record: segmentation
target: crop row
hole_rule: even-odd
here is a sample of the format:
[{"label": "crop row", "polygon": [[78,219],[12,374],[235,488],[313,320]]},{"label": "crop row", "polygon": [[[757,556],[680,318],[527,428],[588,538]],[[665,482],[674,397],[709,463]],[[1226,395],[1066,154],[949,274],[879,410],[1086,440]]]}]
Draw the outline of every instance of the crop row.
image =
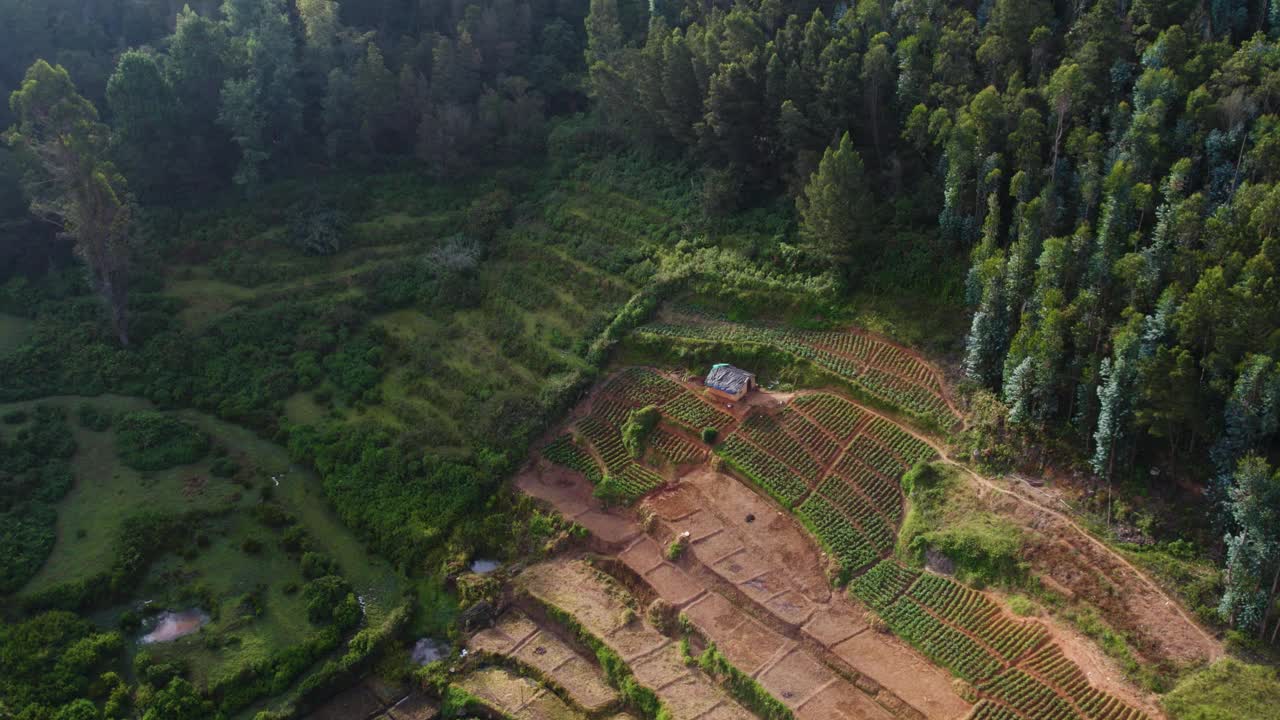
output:
[{"label": "crop row", "polygon": [[604,389],[605,394],[615,395],[636,406],[659,405],[685,391],[683,386],[651,370],[644,368],[629,368],[614,378]]},{"label": "crop row", "polygon": [[850,332],[835,332],[830,331],[813,333],[807,340],[815,346],[826,348],[868,364],[881,352],[885,344],[875,340],[866,335]]},{"label": "crop row", "polygon": [[681,392],[660,406],[661,413],[670,420],[696,432],[708,427],[723,428],[732,422],[732,416],[707,403],[685,388],[681,388]]},{"label": "crop row", "polygon": [[995,703],[989,700],[981,700],[972,710],[965,720],[1026,720],[1023,716],[1001,705]]},{"label": "crop row", "polygon": [[902,593],[919,577],[919,573],[908,569],[890,558],[882,561],[851,583],[850,587],[855,596],[879,612],[893,604]]},{"label": "crop row", "polygon": [[584,474],[594,485],[601,480],[601,473],[595,461],[587,451],[577,445],[570,434],[564,434],[542,449],[542,453],[549,461]]},{"label": "crop row", "polygon": [[884,476],[896,481],[901,478],[907,468],[890,450],[867,435],[860,435],[853,441],[838,467],[844,470],[848,464],[858,461]]},{"label": "crop row", "polygon": [[629,454],[622,442],[620,433],[618,429],[593,416],[589,416],[578,422],[578,427],[592,444],[603,462],[609,474],[615,475],[632,462]]},{"label": "crop row", "polygon": [[811,484],[816,484],[820,472],[820,468],[807,449],[784,430],[778,423],[777,419],[765,413],[754,413],[743,422],[738,431],[765,451],[793,469]]},{"label": "crop row", "polygon": [[1070,704],[1057,695],[1054,690],[1037,679],[1016,668],[1010,668],[977,687],[980,691],[1004,703],[1026,716],[1038,720],[1081,720]]},{"label": "crop row", "polygon": [[1057,644],[1047,643],[1019,664],[1022,669],[1042,679],[1071,698],[1089,720],[1148,720],[1145,714],[1125,704],[1117,698],[1101,691],[1091,685],[1082,670],[1075,663],[1065,656]]},{"label": "crop row", "polygon": [[673,464],[681,464],[701,460],[705,455],[705,450],[700,446],[674,433],[659,429],[653,434],[650,444],[660,455]]},{"label": "crop row", "polygon": [[[899,376],[867,364],[875,361],[872,352],[832,351],[826,347],[840,348],[840,343],[832,338],[833,333],[782,330],[729,324],[701,325],[659,323],[643,327],[638,331],[662,336],[690,338],[723,342],[751,342],[771,345],[808,360],[837,375],[860,385],[878,398],[921,415],[935,417],[945,424],[955,419],[936,387],[936,379],[926,366],[923,371],[925,379],[916,379],[919,375],[914,372]],[[869,341],[877,345],[884,345],[877,341]],[[894,359],[895,367],[901,361]]]},{"label": "crop row", "polygon": [[786,432],[798,439],[817,463],[821,466],[827,466],[841,450],[841,446],[831,439],[824,430],[800,413],[788,406],[779,413],[778,418],[779,423]]},{"label": "crop row", "polygon": [[617,398],[601,394],[592,404],[591,415],[616,428],[620,428],[626,421],[631,413],[635,410],[636,406],[628,404]]},{"label": "crop row", "polygon": [[810,529],[825,548],[838,560],[845,571],[851,571],[875,561],[879,555],[869,542],[864,533],[819,495],[815,494],[810,496],[798,510],[799,517]]},{"label": "crop row", "polygon": [[789,508],[793,507],[808,493],[808,486],[786,465],[734,434],[729,437],[718,447],[718,451],[730,465],[745,475]]},{"label": "crop row", "polygon": [[891,450],[909,467],[919,461],[931,459],[936,456],[936,452],[925,442],[917,438],[891,422],[882,418],[877,417],[869,425],[866,432],[877,439]]},{"label": "crop row", "polygon": [[629,504],[662,485],[663,479],[652,471],[636,462],[632,461],[623,466],[619,472],[611,476],[613,481],[624,497],[625,502]]},{"label": "crop row", "polygon": [[862,532],[878,554],[883,554],[893,547],[896,537],[896,532],[890,528],[868,500],[857,490],[838,476],[831,476],[818,488],[817,493],[835,508],[862,528]]},{"label": "crop row", "polygon": [[1012,661],[1029,649],[1046,640],[1048,636],[1044,626],[1034,621],[1025,622],[1016,620],[983,594],[949,579],[933,575],[925,575],[909,590],[912,597],[954,625],[970,632],[989,646],[1006,661]]},{"label": "crop row", "polygon": [[859,488],[867,496],[886,519],[895,525],[902,520],[903,502],[898,483],[892,482],[855,459],[846,456],[833,472]]},{"label": "crop row", "polygon": [[908,596],[903,596],[881,615],[894,633],[914,646],[927,656],[949,669],[955,674],[972,683],[991,677],[1000,671],[1002,667],[999,661],[979,644],[958,630],[939,621]]},{"label": "crop row", "polygon": [[793,400],[793,405],[810,417],[820,426],[843,442],[851,441],[859,425],[866,416],[865,412],[852,403],[837,396],[823,393],[803,395]]}]

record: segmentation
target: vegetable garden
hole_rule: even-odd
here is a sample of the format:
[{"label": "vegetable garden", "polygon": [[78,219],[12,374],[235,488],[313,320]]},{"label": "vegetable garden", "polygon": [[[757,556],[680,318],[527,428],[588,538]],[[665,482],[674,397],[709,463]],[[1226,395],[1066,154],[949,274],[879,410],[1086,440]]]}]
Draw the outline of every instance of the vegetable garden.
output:
[{"label": "vegetable garden", "polygon": [[855,332],[797,330],[744,325],[690,315],[679,315],[671,322],[655,323],[639,328],[636,332],[659,336],[735,344],[750,343],[772,346],[809,361],[851,383],[876,399],[902,409],[945,428],[954,424],[960,418],[947,402],[939,374],[926,363],[903,349],[869,335]]},{"label": "vegetable garden", "polygon": [[[605,383],[592,403],[590,414],[576,422],[567,434],[561,435],[542,449],[542,454],[548,461],[585,475],[598,489],[598,494],[609,500],[630,504],[663,484],[663,479],[656,471],[634,458],[623,443],[621,428],[634,410],[649,406],[657,407],[664,421],[689,431],[697,431],[704,427],[724,427],[733,424],[733,418],[679,383],[647,368],[630,368],[618,374]],[[692,463],[705,457],[705,449],[670,429],[657,428],[649,443],[657,456],[672,464]]]}]

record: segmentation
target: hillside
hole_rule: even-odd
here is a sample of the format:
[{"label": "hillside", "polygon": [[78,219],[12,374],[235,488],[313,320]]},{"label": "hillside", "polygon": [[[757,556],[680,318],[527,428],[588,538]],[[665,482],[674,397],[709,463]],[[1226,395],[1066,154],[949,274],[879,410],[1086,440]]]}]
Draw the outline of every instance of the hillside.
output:
[{"label": "hillside", "polygon": [[701,3],[624,0],[197,0],[0,2],[0,372],[0,720],[609,719],[1195,720],[1280,717],[1280,284],[1280,164],[1280,6],[1271,1],[935,0]]}]

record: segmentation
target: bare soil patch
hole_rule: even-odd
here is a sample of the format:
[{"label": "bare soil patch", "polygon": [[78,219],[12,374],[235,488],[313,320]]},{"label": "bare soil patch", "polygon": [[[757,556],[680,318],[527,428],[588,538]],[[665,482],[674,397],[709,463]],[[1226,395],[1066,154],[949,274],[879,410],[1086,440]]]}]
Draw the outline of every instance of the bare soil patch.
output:
[{"label": "bare soil patch", "polygon": [[552,632],[539,626],[518,609],[510,609],[500,617],[494,627],[479,632],[470,639],[467,646],[474,652],[485,652],[512,657],[524,664],[535,669],[561,686],[573,702],[588,712],[596,712],[618,701],[618,695],[606,682],[603,673],[595,663],[584,658],[578,651]]},{"label": "bare soil patch", "polygon": [[992,510],[1011,518],[1023,528],[1027,547],[1024,556],[1034,572],[1050,580],[1049,586],[1066,591],[1070,598],[1082,599],[1097,607],[1109,623],[1132,638],[1138,652],[1149,660],[1178,667],[1187,667],[1216,659],[1223,653],[1220,643],[1187,617],[1178,604],[1124,559],[1090,538],[1081,538],[1083,532],[1063,517],[1020,499],[988,490],[980,495]]},{"label": "bare soil patch", "polygon": [[557,559],[528,568],[516,579],[520,586],[537,600],[571,614],[586,630],[602,640],[629,663],[637,681],[654,691],[675,720],[700,718],[715,710],[724,718],[752,720],[753,716],[731,699],[707,676],[684,665],[678,645],[650,626],[633,611],[632,600],[625,590],[579,560]]}]

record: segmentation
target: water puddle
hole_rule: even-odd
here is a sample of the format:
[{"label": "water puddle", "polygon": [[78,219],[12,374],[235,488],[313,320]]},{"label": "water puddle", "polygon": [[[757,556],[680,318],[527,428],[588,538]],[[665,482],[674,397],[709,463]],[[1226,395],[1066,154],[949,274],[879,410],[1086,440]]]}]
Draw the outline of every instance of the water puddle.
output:
[{"label": "water puddle", "polygon": [[444,658],[447,648],[434,640],[430,638],[421,638],[415,644],[411,656],[414,663],[418,665],[424,665]]},{"label": "water puddle", "polygon": [[500,565],[498,561],[486,559],[477,559],[472,562],[470,566],[470,571],[480,575],[484,575],[492,572],[497,569]]},{"label": "water puddle", "polygon": [[210,619],[208,615],[197,609],[178,612],[167,611],[158,615],[149,632],[141,638],[140,643],[147,644],[169,642],[197,632]]}]

